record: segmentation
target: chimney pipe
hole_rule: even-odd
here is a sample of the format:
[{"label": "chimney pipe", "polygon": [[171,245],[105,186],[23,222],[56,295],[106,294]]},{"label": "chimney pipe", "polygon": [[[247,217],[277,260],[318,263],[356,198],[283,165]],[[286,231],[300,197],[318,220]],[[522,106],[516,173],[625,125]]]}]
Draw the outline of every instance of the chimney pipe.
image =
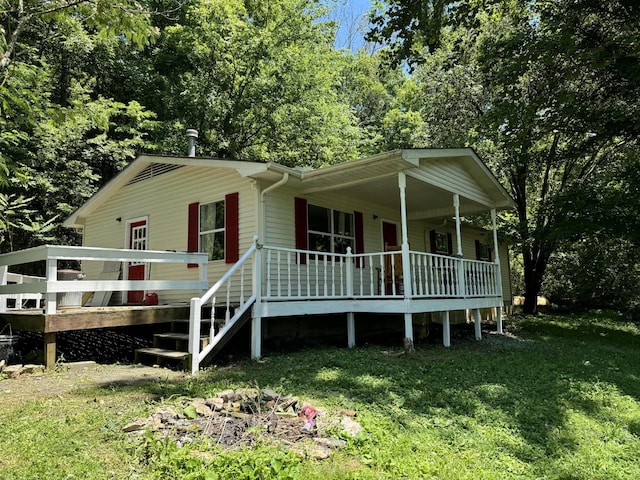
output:
[{"label": "chimney pipe", "polygon": [[188,156],[191,157],[195,157],[196,150],[196,140],[198,137],[198,131],[194,129],[188,129],[187,128],[186,133],[188,140]]}]

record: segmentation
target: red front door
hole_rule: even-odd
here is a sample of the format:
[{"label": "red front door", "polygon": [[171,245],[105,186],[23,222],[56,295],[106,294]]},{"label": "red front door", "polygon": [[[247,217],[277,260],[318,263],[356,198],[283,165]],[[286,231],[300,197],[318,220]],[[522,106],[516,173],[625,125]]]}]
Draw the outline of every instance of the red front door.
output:
[{"label": "red front door", "polygon": [[383,247],[388,245],[389,246],[398,246],[397,228],[397,224],[393,223],[386,222],[382,221],[383,239]]},{"label": "red front door", "polygon": [[[135,250],[147,250],[147,227],[146,220],[141,221],[133,222],[129,224],[129,248]],[[128,280],[145,280],[145,263],[130,262],[128,269]],[[127,297],[127,303],[143,303],[144,297],[144,291],[129,291]]]}]

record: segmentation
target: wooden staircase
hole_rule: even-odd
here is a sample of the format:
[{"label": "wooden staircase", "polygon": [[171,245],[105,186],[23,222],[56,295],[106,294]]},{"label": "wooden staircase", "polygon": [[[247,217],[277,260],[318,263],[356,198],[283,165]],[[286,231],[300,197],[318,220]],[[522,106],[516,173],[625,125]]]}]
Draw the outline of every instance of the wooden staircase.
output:
[{"label": "wooden staircase", "polygon": [[[135,349],[135,363],[149,364],[181,369],[188,371],[191,366],[191,356],[188,351],[189,335],[189,319],[176,319],[171,322],[171,332],[154,334],[152,347]],[[224,311],[216,312],[215,320],[213,326],[210,319],[211,315],[211,308],[204,307],[202,313],[200,343],[199,351],[203,350],[211,341],[210,331],[212,327],[217,334],[224,324]],[[210,362],[246,322],[251,316],[249,309],[218,341],[206,358],[205,363]]]},{"label": "wooden staircase", "polygon": [[[171,328],[170,332],[153,334],[153,347],[141,348],[135,350],[135,363],[151,364],[173,368],[177,368],[188,370],[190,366],[190,355],[188,351],[189,325],[189,319],[176,319],[171,322]],[[209,333],[211,326],[211,321],[204,318],[201,323],[202,334],[200,337],[200,347],[202,348],[209,343]]]}]

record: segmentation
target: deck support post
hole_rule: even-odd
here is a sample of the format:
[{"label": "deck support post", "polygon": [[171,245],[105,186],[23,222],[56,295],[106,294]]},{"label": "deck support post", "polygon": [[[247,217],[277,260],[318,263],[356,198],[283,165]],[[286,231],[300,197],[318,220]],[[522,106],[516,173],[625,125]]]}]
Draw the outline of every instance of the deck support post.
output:
[{"label": "deck support post", "polygon": [[442,315],[443,333],[443,343],[444,347],[450,347],[450,315],[449,311],[444,311]]},{"label": "deck support post", "polygon": [[259,360],[261,357],[262,330],[262,317],[258,316],[253,316],[251,320],[252,324],[251,331],[251,360]]},{"label": "deck support post", "polygon": [[502,311],[502,307],[496,307],[496,317],[497,329],[497,333],[502,335],[503,333]]},{"label": "deck support post", "polygon": [[[262,296],[262,260],[262,244],[260,244],[260,237],[256,235],[253,239],[256,246],[256,250],[254,256],[252,285],[253,295],[255,295],[255,302],[252,308],[251,348],[251,360],[257,360],[261,358],[262,334],[262,318],[261,314],[262,310],[261,300]],[[285,183],[289,176],[285,174],[282,180],[276,184]]]},{"label": "deck support post", "polygon": [[[200,360],[199,358],[200,354],[200,342],[201,320],[201,300],[199,297],[191,298],[190,308],[188,350],[191,355],[191,375],[198,373]],[[214,328],[213,323],[210,328]]]},{"label": "deck support post", "polygon": [[404,315],[404,319],[405,339],[409,340],[413,343],[414,338],[413,333],[413,329],[412,314],[410,313],[405,313]]},{"label": "deck support post", "polygon": [[49,332],[44,334],[44,360],[46,369],[54,369],[56,362],[56,332]]},{"label": "deck support post", "polygon": [[475,338],[476,340],[480,340],[482,339],[481,330],[481,314],[480,309],[475,308],[473,312],[474,312],[474,320]]},{"label": "deck support post", "polygon": [[347,329],[348,343],[348,347],[351,348],[355,347],[356,343],[355,342],[355,321],[353,312],[347,312]]}]

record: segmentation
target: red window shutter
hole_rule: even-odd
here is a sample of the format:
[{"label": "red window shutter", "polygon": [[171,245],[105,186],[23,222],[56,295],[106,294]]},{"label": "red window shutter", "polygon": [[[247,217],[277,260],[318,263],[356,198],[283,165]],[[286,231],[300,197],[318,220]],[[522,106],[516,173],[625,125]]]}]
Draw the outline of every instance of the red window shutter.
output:
[{"label": "red window shutter", "polygon": [[[295,197],[294,211],[295,223],[295,249],[308,250],[308,215],[307,200],[299,197]],[[306,264],[306,255],[302,254],[300,257],[300,264]]]},{"label": "red window shutter", "polygon": [[[355,242],[355,253],[361,254],[364,253],[364,235],[363,214],[360,212],[354,212]],[[358,258],[356,261],[356,267],[360,268],[362,265],[362,259]]]},{"label": "red window shutter", "polygon": [[482,254],[481,243],[479,240],[475,240],[475,246],[476,256],[476,260],[481,260],[482,258]]},{"label": "red window shutter", "polygon": [[[199,202],[189,204],[188,209],[188,227],[187,250],[189,252],[199,252]],[[190,263],[186,265],[189,268],[194,268],[198,267],[198,264]]]},{"label": "red window shutter", "polygon": [[234,263],[238,261],[239,257],[239,194],[237,192],[225,195],[225,263]]},{"label": "red window shutter", "polygon": [[488,248],[487,251],[488,259],[486,259],[490,262],[494,260],[491,259],[493,258],[492,251],[493,250],[492,248]]},{"label": "red window shutter", "polygon": [[447,233],[447,242],[448,254],[451,255],[453,254],[453,250],[452,235],[451,233]]}]

